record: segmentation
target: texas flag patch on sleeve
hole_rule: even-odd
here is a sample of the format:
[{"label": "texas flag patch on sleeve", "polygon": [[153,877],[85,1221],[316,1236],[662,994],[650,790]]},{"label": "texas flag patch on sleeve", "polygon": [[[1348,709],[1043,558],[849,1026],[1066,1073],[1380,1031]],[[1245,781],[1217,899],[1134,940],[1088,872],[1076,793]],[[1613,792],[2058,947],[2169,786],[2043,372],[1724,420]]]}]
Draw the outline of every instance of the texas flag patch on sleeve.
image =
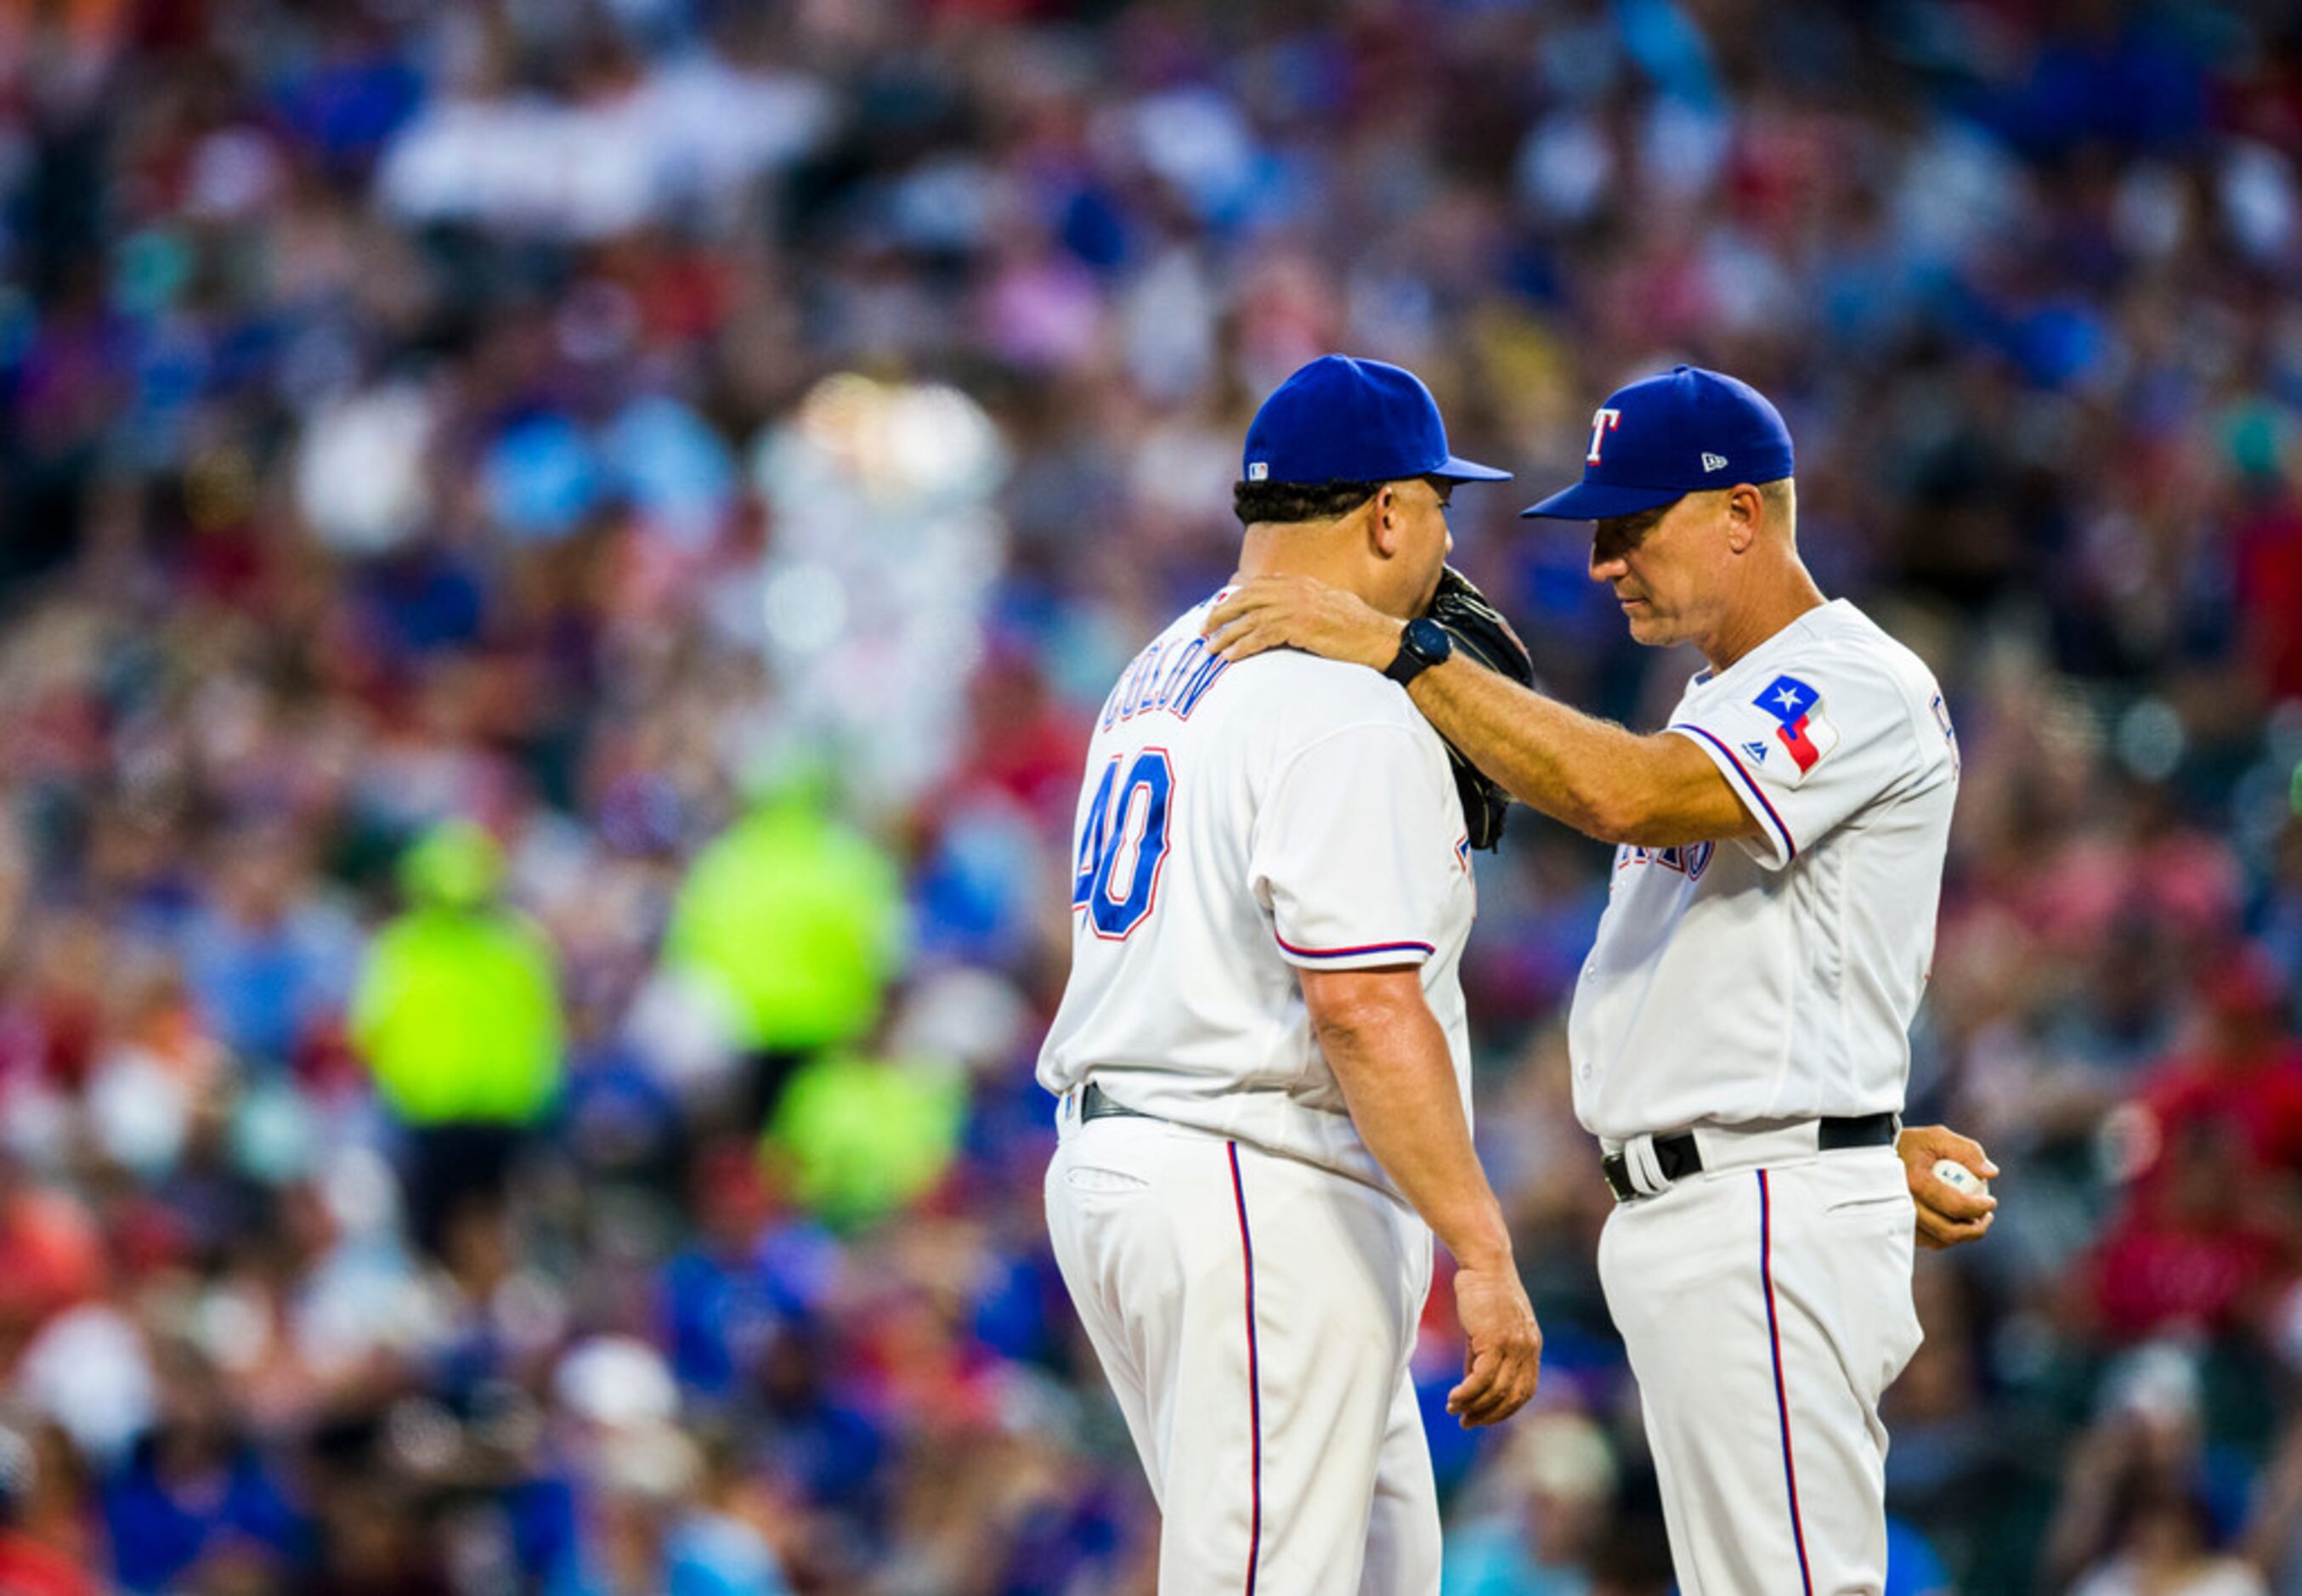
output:
[{"label": "texas flag patch on sleeve", "polygon": [[1753,702],[1778,723],[1774,737],[1787,752],[1796,773],[1789,778],[1795,785],[1838,744],[1839,732],[1823,715],[1821,695],[1813,687],[1794,676],[1778,675]]}]

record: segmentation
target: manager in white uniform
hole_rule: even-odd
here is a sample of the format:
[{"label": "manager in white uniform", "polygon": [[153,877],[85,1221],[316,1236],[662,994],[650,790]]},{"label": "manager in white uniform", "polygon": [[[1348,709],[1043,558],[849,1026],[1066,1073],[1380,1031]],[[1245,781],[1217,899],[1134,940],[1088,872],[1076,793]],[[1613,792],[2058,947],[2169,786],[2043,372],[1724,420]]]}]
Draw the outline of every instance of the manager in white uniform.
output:
[{"label": "manager in white uniform", "polygon": [[[1396,681],[1300,652],[1228,667],[1199,635],[1211,597],[1174,620],[1121,675],[1093,735],[1077,818],[1071,973],[1040,1059],[1038,1079],[1062,1100],[1046,1199],[1054,1252],[1163,1508],[1162,1592],[1436,1596],[1441,1549],[1432,1471],[1407,1364],[1431,1279],[1433,1231],[1457,1260],[1453,1295],[1469,1354],[1449,1407],[1467,1425],[1506,1418],[1535,1388],[1541,1341],[1501,1214],[1471,1145],[1468,1037],[1458,968],[1475,907],[1464,817],[1446,749]],[[1431,602],[1450,544],[1444,508],[1455,483],[1508,475],[1451,456],[1435,403],[1411,373],[1380,363],[1328,356],[1300,369],[1266,399],[1249,428],[1236,507],[1246,527],[1239,571],[1316,577],[1378,608],[1416,613]]]},{"label": "manager in white uniform", "polygon": [[[1937,1156],[1995,1174],[1979,1146],[1939,1128],[1902,1130],[1911,1024],[1928,977],[1960,757],[1947,710],[1928,668],[1845,600],[1826,601],[1795,550],[1793,442],[1775,407],[1735,378],[1683,365],[1617,391],[1593,416],[1583,479],[1525,514],[1597,523],[1589,571],[1611,587],[1636,641],[1694,644],[1706,659],[1661,734],[1635,736],[1459,660],[1432,660],[1410,687],[1415,704],[1476,764],[1531,805],[1617,846],[1609,901],[1574,999],[1569,1035],[1575,1105],[1619,1201],[1600,1241],[1600,1280],[1637,1377],[1680,1585],[1691,1596],[1878,1592],[1885,1583],[1884,1432],[1878,1402],[1921,1340],[1911,1295],[1913,1237],[1941,1246],[1980,1234],[1994,1200],[1953,1191],[1931,1174]],[[1209,613],[1208,630],[1228,659],[1284,643],[1381,668],[1424,636],[1351,595],[1290,577],[1248,584]]]}]

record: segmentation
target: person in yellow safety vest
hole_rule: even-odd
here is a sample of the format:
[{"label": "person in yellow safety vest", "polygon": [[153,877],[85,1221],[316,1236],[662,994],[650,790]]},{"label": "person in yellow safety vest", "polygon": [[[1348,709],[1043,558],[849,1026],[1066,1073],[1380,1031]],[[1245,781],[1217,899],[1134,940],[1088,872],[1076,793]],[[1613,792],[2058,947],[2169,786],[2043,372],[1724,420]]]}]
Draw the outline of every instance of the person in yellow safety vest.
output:
[{"label": "person in yellow safety vest", "polygon": [[556,954],[540,928],[495,898],[504,866],[500,848],[476,824],[445,821],[423,835],[402,857],[398,876],[407,908],[379,931],[367,950],[349,1019],[351,1039],[373,1074],[380,1096],[405,1135],[402,1172],[413,1234],[424,1249],[452,1264],[458,1246],[488,1243],[487,1228],[500,1220],[506,1183],[526,1135],[550,1112],[562,1082],[563,1028]]},{"label": "person in yellow safety vest", "polygon": [[837,1230],[858,1230],[882,1220],[930,1191],[945,1173],[960,1144],[971,1096],[967,1070],[956,1060],[921,1054],[842,1048],[814,1057],[794,1071],[760,1144],[766,1166],[797,1205]]},{"label": "person in yellow safety vest", "polygon": [[771,1118],[786,1081],[805,1057],[867,1038],[879,1018],[886,989],[902,959],[904,925],[902,873],[886,848],[833,815],[830,774],[819,766],[787,772],[698,855],[676,895],[665,937],[664,959],[671,970],[710,989],[734,1023],[733,1040],[747,1059],[735,1113],[744,1130],[755,1133]]}]

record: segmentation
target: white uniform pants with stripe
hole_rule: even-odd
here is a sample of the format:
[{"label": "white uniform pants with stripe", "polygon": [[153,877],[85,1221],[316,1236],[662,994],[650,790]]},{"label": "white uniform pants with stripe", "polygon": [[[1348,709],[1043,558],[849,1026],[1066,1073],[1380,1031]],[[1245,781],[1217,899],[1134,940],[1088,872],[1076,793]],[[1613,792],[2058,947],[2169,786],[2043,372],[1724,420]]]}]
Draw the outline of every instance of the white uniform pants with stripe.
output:
[{"label": "white uniform pants with stripe", "polygon": [[1911,1294],[1914,1215],[1902,1163],[1891,1147],[1844,1150],[1767,1166],[1705,1172],[1614,1211],[1601,1238],[1599,1264],[1607,1299],[1638,1381],[1680,1588],[1685,1596],[1849,1596],[1882,1592],[1886,1575],[1884,1465],[1888,1440],[1877,1405],[1921,1340]]},{"label": "white uniform pants with stripe", "polygon": [[1429,1596],[1439,1590],[1441,1537],[1432,1472],[1407,1366],[1432,1272],[1430,1231],[1400,1202],[1358,1181],[1216,1136],[1145,1118],[1109,1117],[1082,1124],[1065,1114],[1046,1188],[1054,1256],[1122,1411],[1163,1514],[1159,1589],[1169,1595],[1224,1592],[1262,1596],[1361,1592],[1388,1596]]}]

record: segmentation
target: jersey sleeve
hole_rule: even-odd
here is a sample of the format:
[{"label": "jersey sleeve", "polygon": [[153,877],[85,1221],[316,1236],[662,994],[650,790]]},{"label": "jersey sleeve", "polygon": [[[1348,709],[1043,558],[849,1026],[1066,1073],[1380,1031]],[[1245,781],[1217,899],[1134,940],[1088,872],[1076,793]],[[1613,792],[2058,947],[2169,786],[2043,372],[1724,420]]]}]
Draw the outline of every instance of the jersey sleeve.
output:
[{"label": "jersey sleeve", "polygon": [[1885,672],[1840,661],[1793,662],[1765,678],[1762,686],[1706,706],[1667,728],[1692,740],[1707,753],[1759,823],[1759,836],[1739,840],[1763,868],[1778,870],[1880,795],[1920,771],[1923,752],[1903,693]]},{"label": "jersey sleeve", "polygon": [[1371,723],[1332,733],[1306,748],[1282,769],[1255,823],[1249,864],[1251,887],[1270,912],[1279,949],[1287,962],[1306,968],[1347,969],[1419,963],[1432,956],[1439,941],[1450,872],[1466,869],[1459,801],[1417,733],[1403,726]]}]

